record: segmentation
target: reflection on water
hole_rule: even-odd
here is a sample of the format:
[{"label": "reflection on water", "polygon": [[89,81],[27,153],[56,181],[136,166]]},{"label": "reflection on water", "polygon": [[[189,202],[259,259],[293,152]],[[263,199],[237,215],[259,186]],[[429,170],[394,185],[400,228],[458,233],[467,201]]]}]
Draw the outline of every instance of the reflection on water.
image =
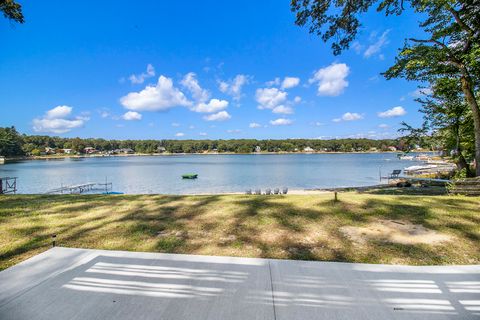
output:
[{"label": "reflection on water", "polygon": [[[395,169],[401,169],[419,162],[398,160],[395,153],[377,153],[373,154],[296,154],[274,155],[196,155],[88,158],[51,160],[22,161],[0,165],[0,176],[17,176],[19,193],[40,193],[66,185],[71,185],[92,182],[105,182],[106,178],[113,183],[113,190],[131,194],[155,193],[176,194],[202,193],[242,192],[250,188],[274,188],[288,187],[292,189],[300,189],[357,186],[378,184],[380,172],[385,175]],[[200,177],[195,180],[182,180],[181,175],[186,173],[197,173]]]}]

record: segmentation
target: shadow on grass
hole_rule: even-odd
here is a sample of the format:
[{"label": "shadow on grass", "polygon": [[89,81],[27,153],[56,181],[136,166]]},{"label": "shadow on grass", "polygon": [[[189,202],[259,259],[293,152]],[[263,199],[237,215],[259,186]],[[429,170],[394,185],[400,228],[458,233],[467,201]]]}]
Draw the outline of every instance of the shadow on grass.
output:
[{"label": "shadow on grass", "polygon": [[[200,253],[207,244],[219,249],[212,254],[246,255],[267,258],[277,258],[355,262],[386,263],[393,261],[403,261],[414,264],[458,263],[464,257],[480,257],[480,249],[474,245],[480,240],[480,218],[473,209],[465,209],[466,205],[479,208],[476,200],[445,197],[420,198],[416,196],[402,196],[392,201],[391,197],[361,195],[361,201],[356,194],[341,196],[341,201],[334,203],[331,199],[295,196],[164,196],[156,195],[134,196],[66,196],[18,196],[0,197],[0,226],[8,226],[11,219],[24,219],[29,222],[28,226],[12,228],[9,233],[18,240],[14,244],[0,243],[0,269],[5,268],[21,259],[28,257],[30,252],[50,246],[52,234],[58,234],[58,245],[126,250],[138,250],[144,243],[148,243],[148,250],[172,253]],[[430,229],[454,234],[461,240],[457,246],[441,248],[428,245],[406,245],[370,240],[361,251],[340,231],[341,226],[364,225],[375,222],[381,219],[403,220],[422,225]],[[221,211],[221,217],[212,220],[211,213]],[[312,235],[312,229],[321,233],[323,237]],[[227,204],[234,209],[222,212]],[[52,218],[58,223],[53,227],[49,223]],[[118,241],[105,247],[109,240]],[[308,205],[303,204],[303,199],[308,199]],[[466,250],[461,248],[462,243],[466,243]]]}]

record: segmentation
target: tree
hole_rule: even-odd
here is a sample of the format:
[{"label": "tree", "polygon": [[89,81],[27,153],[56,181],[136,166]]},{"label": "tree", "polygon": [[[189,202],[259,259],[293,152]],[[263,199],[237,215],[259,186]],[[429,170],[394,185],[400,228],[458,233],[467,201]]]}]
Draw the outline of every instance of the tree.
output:
[{"label": "tree", "polygon": [[456,160],[459,170],[465,169],[468,175],[470,175],[470,170],[467,161],[472,159],[474,155],[474,147],[473,143],[474,137],[471,114],[471,112],[463,96],[459,87],[459,83],[454,79],[446,78],[439,78],[431,85],[432,93],[425,98],[416,99],[422,106],[421,112],[425,113],[424,120],[424,127],[435,134],[443,144],[443,148],[451,152],[452,157]]},{"label": "tree", "polygon": [[309,24],[310,32],[321,36],[323,41],[334,39],[332,46],[333,51],[336,55],[349,48],[351,41],[355,38],[360,26],[359,15],[368,11],[371,6],[378,2],[377,11],[384,11],[387,16],[394,14],[399,15],[404,12],[407,4],[415,13],[427,18],[418,25],[430,36],[425,39],[419,39],[411,38],[406,41],[405,45],[397,57],[394,65],[385,72],[384,76],[388,79],[399,77],[417,81],[434,81],[439,78],[451,77],[457,80],[461,87],[464,98],[471,109],[475,132],[475,147],[476,175],[480,175],[480,110],[479,106],[480,64],[480,0],[381,0],[366,0],[362,1],[352,0],[292,0],[291,9],[296,12],[296,24],[303,26]]},{"label": "tree", "polygon": [[22,144],[22,139],[14,127],[0,128],[0,156],[9,157],[15,156],[19,156],[23,155]]},{"label": "tree", "polygon": [[0,0],[0,11],[3,12],[4,17],[10,20],[12,20],[18,23],[24,23],[24,17],[22,12],[22,8],[20,4],[13,0]]}]

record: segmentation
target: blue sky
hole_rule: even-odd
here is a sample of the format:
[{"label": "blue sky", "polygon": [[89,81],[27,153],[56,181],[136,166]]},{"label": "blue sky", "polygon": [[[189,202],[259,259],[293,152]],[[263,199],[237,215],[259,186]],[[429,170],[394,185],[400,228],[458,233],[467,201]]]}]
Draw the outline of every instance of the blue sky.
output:
[{"label": "blue sky", "polygon": [[417,84],[400,79],[387,81],[379,74],[388,68],[405,39],[418,33],[417,16],[411,14],[388,18],[373,11],[362,17],[363,28],[351,49],[338,56],[333,56],[329,45],[294,24],[294,14],[290,11],[289,0],[198,1],[37,1],[21,1],[26,19],[25,25],[15,25],[2,18],[0,22],[0,35],[3,44],[0,53],[0,126],[16,126],[22,133],[125,139],[152,139],[305,138],[364,137],[379,138],[396,136],[401,120],[417,126],[422,120],[415,99]]}]

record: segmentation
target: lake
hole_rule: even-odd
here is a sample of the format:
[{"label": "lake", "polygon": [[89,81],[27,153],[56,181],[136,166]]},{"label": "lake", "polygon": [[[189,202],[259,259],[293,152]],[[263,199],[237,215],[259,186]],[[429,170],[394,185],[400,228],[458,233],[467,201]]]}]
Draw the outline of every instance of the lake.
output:
[{"label": "lake", "polygon": [[[398,160],[396,153],[340,153],[338,154],[259,154],[237,155],[195,155],[149,156],[73,158],[42,160],[29,160],[7,163],[0,166],[0,176],[18,176],[18,193],[42,193],[61,186],[93,182],[102,182],[106,179],[113,184],[113,191],[129,194],[144,194],[149,193],[174,194],[243,192],[247,189],[286,187],[293,189],[304,189],[378,185],[380,171],[384,176],[396,169],[401,169],[421,162]],[[186,173],[198,173],[198,180],[183,180],[181,175]]]}]

